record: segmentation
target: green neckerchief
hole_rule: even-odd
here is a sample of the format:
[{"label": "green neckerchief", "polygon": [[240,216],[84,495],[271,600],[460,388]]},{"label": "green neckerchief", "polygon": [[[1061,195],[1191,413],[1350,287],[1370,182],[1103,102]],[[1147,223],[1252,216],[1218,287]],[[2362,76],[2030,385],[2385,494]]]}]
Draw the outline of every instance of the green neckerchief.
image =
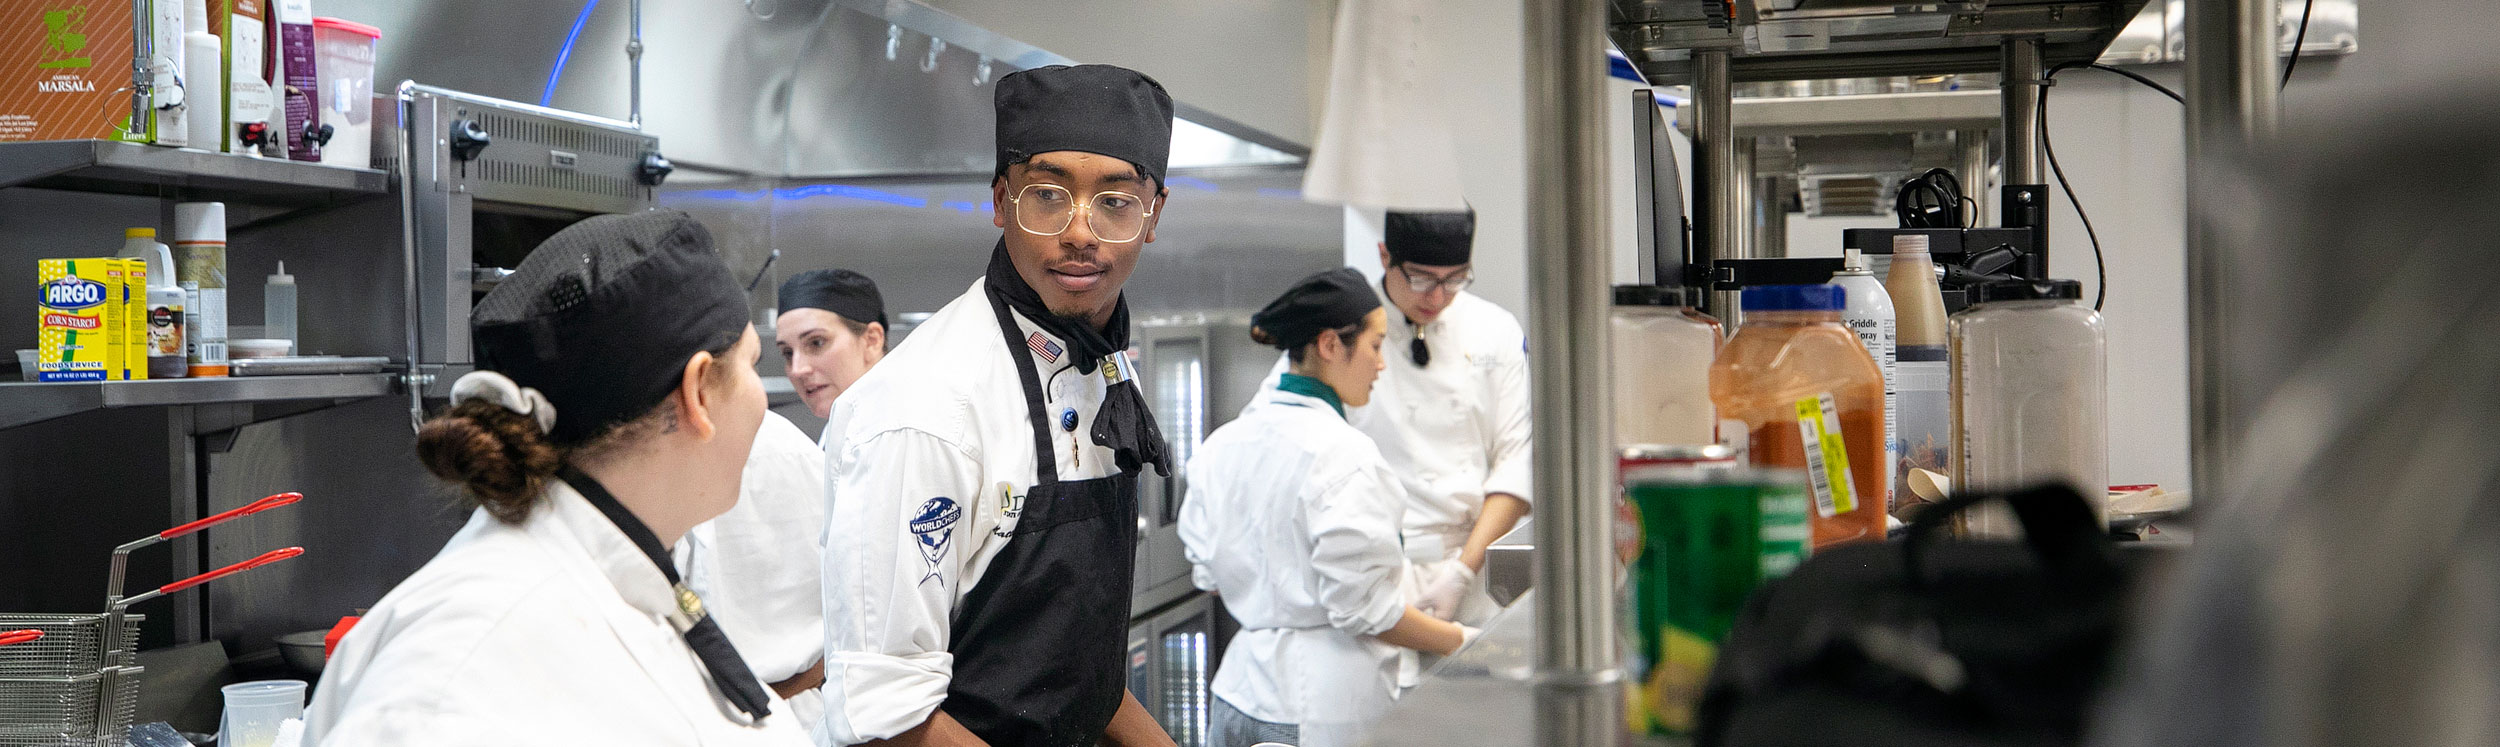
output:
[{"label": "green neckerchief", "polygon": [[1328,404],[1342,419],[1345,415],[1343,404],[1337,392],[1329,385],[1315,378],[1286,372],[1281,377],[1277,388],[1281,391],[1317,398]]}]

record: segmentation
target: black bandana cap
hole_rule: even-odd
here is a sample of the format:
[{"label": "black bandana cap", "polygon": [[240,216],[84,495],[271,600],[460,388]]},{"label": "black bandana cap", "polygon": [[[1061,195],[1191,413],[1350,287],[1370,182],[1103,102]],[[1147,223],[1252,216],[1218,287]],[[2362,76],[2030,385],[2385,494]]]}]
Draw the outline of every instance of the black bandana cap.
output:
[{"label": "black bandana cap", "polygon": [[1173,129],[1173,103],[1163,87],[1152,78],[1132,70],[1108,65],[1053,66],[1013,72],[1001,78],[995,86],[997,174],[1003,175],[1007,166],[1041,153],[1057,151],[1079,151],[1122,159],[1136,166],[1158,185],[1164,183]]},{"label": "black bandana cap", "polygon": [[1277,348],[1287,350],[1297,349],[1317,339],[1322,333],[1355,324],[1381,305],[1378,295],[1371,290],[1365,277],[1352,268],[1339,268],[1307,276],[1251,317],[1254,327],[1265,331]]},{"label": "black bandana cap", "polygon": [[1385,249],[1393,262],[1439,267],[1470,264],[1471,260],[1475,214],[1471,210],[1462,212],[1387,212],[1384,230]]},{"label": "black bandana cap", "polygon": [[846,269],[819,269],[801,273],[788,279],[779,287],[777,315],[797,309],[809,308],[827,311],[853,322],[888,324],[881,295],[875,283],[865,275]]},{"label": "black bandana cap", "polygon": [[475,355],[479,368],[500,372],[522,386],[539,389],[561,413],[549,435],[558,446],[577,447],[613,426],[648,413],[679,386],[686,361],[696,353],[734,345],[749,324],[747,299],[741,285],[714,249],[709,231],[685,212],[658,210],[632,214],[595,216],[566,228],[536,247],[510,277],[479,301],[471,320]]}]

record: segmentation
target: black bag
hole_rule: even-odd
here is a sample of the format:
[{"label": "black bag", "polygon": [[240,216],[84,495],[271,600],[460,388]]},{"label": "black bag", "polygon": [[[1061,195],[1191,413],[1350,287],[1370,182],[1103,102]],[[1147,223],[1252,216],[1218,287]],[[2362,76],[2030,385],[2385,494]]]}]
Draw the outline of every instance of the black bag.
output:
[{"label": "black bag", "polygon": [[1961,541],[1944,538],[1946,524],[1965,508],[1999,496],[1957,496],[1929,507],[1913,521],[1899,541],[1845,545],[1814,556],[1786,577],[1768,583],[1751,597],[1722,648],[1697,715],[1696,747],[1812,747],[2078,745],[2093,698],[2110,666],[2127,591],[2119,551],[2098,523],[2088,503],[2070,489],[2055,486],[2005,495],[2026,534],[2022,542]]}]

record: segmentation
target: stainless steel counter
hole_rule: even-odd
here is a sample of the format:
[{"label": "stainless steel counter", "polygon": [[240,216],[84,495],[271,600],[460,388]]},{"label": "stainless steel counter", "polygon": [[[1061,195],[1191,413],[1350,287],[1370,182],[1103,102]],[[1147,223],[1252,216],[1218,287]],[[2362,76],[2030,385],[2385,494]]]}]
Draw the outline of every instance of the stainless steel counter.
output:
[{"label": "stainless steel counter", "polygon": [[[1535,629],[1535,590],[1524,590],[1501,611],[1470,646],[1432,666],[1419,686],[1406,693],[1377,727],[1366,744],[1372,747],[1443,747],[1451,744],[1490,747],[1526,746],[1535,744],[1535,689],[1533,684]],[[1525,524],[1493,545],[1487,556],[1488,585],[1500,585],[1503,581],[1496,564],[1525,561],[1532,551],[1532,535]],[[1628,743],[1642,747],[1684,747],[1689,741],[1637,737]]]},{"label": "stainless steel counter", "polygon": [[1421,684],[1407,693],[1372,732],[1371,747],[1439,747],[1447,745],[1531,745],[1534,740],[1533,690],[1534,592],[1530,590],[1504,609],[1471,645],[1433,666]]}]

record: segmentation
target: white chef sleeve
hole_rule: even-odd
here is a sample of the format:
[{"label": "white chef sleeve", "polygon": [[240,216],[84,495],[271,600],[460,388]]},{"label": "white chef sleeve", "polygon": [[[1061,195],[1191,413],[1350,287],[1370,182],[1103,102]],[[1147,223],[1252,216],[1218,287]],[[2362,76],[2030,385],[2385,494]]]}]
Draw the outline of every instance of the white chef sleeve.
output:
[{"label": "white chef sleeve", "polygon": [[828,476],[831,502],[827,517],[823,583],[826,681],[823,687],[825,732],[841,745],[891,737],[924,722],[945,698],[951,676],[950,629],[953,607],[977,543],[973,516],[989,508],[979,487],[979,464],[960,448],[921,430],[895,429],[870,436],[834,458]]},{"label": "white chef sleeve", "polygon": [[1490,429],[1487,456],[1488,471],[1480,493],[1487,496],[1498,493],[1509,494],[1533,504],[1533,480],[1529,376],[1524,350],[1506,350],[1496,354],[1485,364],[1489,399]]},{"label": "white chef sleeve", "polygon": [[[1407,562],[1399,543],[1404,494],[1384,461],[1372,454],[1367,463],[1334,480],[1315,481],[1313,491],[1305,495],[1305,513],[1312,550],[1311,563],[1318,579],[1314,593],[1334,628],[1358,635],[1376,635],[1395,626],[1407,607],[1400,586]],[[1322,464],[1332,459],[1324,454]]]},{"label": "white chef sleeve", "polygon": [[1207,470],[1201,463],[1202,457],[1193,457],[1184,468],[1189,492],[1182,503],[1177,532],[1184,544],[1184,556],[1191,566],[1191,576],[1194,587],[1206,591],[1217,591],[1213,573],[1209,565],[1217,553],[1217,544],[1212,519],[1208,514],[1206,494],[1208,490],[1199,486],[1210,484]]}]

